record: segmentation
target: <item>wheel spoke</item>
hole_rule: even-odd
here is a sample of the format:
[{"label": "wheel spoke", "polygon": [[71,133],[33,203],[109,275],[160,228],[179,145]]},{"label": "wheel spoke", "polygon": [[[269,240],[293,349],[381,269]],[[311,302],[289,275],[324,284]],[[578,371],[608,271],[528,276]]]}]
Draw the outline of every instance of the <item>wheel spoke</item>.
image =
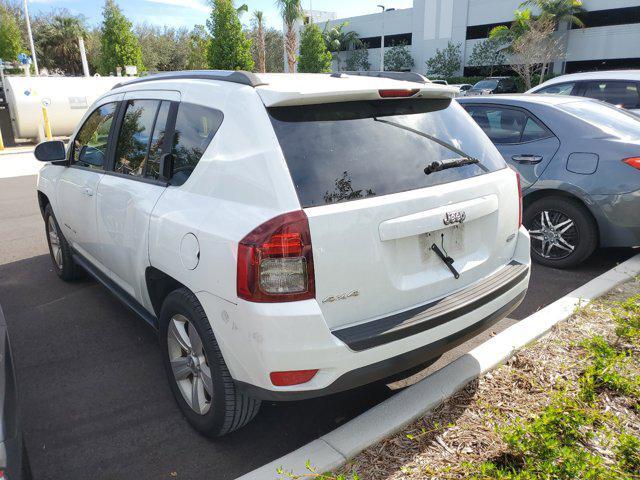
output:
[{"label": "wheel spoke", "polygon": [[204,355],[202,341],[200,337],[193,324],[189,324],[189,330],[188,334],[191,346],[193,351],[198,355]]},{"label": "wheel spoke", "polygon": [[176,359],[170,361],[173,373],[175,377],[178,381],[182,380],[188,377],[191,372],[191,370],[188,365],[187,359],[184,357],[180,357]]},{"label": "wheel spoke", "polygon": [[539,229],[535,230],[529,230],[529,233],[532,234],[539,234],[543,233],[543,230],[542,229]]},{"label": "wheel spoke", "polygon": [[543,252],[543,256],[547,257],[547,259],[550,255],[553,245],[550,241],[545,240],[543,243],[543,249],[542,247]]},{"label": "wheel spoke", "polygon": [[62,267],[62,249],[58,247],[55,252],[55,260],[56,262],[59,267]]},{"label": "wheel spoke", "polygon": [[566,232],[575,225],[572,219],[567,219],[566,221],[562,222],[555,226],[555,228],[559,234],[562,234]]},{"label": "wheel spoke", "polygon": [[191,351],[191,345],[189,337],[185,329],[185,322],[179,320],[174,318],[170,321],[169,334],[178,344],[183,350],[187,351]]},{"label": "wheel spoke", "polygon": [[192,384],[191,397],[191,405],[194,411],[199,414],[203,414],[206,406],[206,399],[204,393],[204,387],[203,382],[199,376],[194,376]]},{"label": "wheel spoke", "polygon": [[530,235],[531,238],[534,239],[542,241],[544,240],[544,237],[541,235]]},{"label": "wheel spoke", "polygon": [[572,251],[576,248],[568,242],[563,238],[562,237],[558,237],[557,244],[557,246],[565,250],[570,251]]},{"label": "wheel spoke", "polygon": [[209,394],[210,397],[213,397],[213,385],[212,381],[210,368],[205,364],[201,364],[201,376],[204,386],[205,391]]}]

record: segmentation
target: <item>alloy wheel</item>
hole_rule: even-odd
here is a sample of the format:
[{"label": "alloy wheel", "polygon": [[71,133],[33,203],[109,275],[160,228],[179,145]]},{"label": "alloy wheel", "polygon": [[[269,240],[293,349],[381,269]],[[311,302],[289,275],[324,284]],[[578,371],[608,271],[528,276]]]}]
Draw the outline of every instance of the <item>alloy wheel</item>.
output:
[{"label": "alloy wheel", "polygon": [[578,245],[579,241],[579,233],[575,221],[562,212],[550,210],[542,210],[537,217],[533,218],[529,227],[529,232],[531,237],[533,250],[543,258],[551,260],[560,260],[566,258],[574,252]]},{"label": "alloy wheel", "polygon": [[213,384],[211,376],[211,372],[201,338],[193,324],[184,315],[176,314],[171,318],[167,332],[167,341],[169,358],[172,371],[179,389],[185,401],[193,411],[200,415],[205,415],[211,408],[213,397]]},{"label": "alloy wheel", "polygon": [[59,236],[55,222],[53,216],[49,216],[48,221],[48,234],[49,242],[51,249],[51,254],[54,261],[59,270],[63,268],[63,256],[62,249]]}]

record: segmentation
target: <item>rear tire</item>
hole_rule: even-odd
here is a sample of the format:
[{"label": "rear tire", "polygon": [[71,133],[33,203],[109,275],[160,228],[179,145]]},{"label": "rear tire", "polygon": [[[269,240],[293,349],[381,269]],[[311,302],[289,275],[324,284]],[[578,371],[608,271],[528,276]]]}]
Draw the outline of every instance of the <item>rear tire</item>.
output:
[{"label": "rear tire", "polygon": [[534,201],[524,212],[524,225],[529,231],[531,238],[531,257],[536,263],[554,268],[563,269],[577,266],[589,257],[597,247],[598,241],[598,233],[597,226],[593,218],[586,208],[577,201],[572,199],[558,196],[551,196]]},{"label": "rear tire", "polygon": [[164,301],[160,315],[160,345],[171,390],[183,414],[196,430],[208,437],[219,437],[238,429],[245,425],[255,417],[259,410],[261,402],[238,391],[232,379],[212,330],[211,325],[201,305],[193,293],[184,287],[170,293]]},{"label": "rear tire", "polygon": [[45,229],[50,255],[55,272],[63,281],[74,281],[82,276],[82,269],[74,262],[72,249],[63,234],[56,219],[50,204],[45,207],[44,213]]}]

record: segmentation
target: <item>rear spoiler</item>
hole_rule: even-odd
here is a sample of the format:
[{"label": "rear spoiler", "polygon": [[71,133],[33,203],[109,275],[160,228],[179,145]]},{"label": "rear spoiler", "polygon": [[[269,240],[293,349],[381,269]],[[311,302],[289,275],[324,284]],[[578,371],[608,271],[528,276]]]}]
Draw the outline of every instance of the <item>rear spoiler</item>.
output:
[{"label": "rear spoiler", "polygon": [[343,74],[351,76],[363,76],[381,78],[386,78],[403,81],[408,81],[416,83],[431,83],[429,79],[422,75],[414,72],[378,71],[344,71],[333,74],[332,76],[338,76]]}]

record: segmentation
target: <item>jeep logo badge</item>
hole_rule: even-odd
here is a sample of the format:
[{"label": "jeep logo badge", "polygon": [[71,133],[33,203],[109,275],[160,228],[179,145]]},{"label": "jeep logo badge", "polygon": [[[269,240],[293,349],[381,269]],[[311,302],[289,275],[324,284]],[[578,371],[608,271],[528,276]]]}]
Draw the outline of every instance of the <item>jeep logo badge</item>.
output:
[{"label": "jeep logo badge", "polygon": [[453,212],[447,212],[442,222],[446,225],[451,225],[459,223],[463,223],[466,218],[466,213],[463,211],[457,211]]}]

